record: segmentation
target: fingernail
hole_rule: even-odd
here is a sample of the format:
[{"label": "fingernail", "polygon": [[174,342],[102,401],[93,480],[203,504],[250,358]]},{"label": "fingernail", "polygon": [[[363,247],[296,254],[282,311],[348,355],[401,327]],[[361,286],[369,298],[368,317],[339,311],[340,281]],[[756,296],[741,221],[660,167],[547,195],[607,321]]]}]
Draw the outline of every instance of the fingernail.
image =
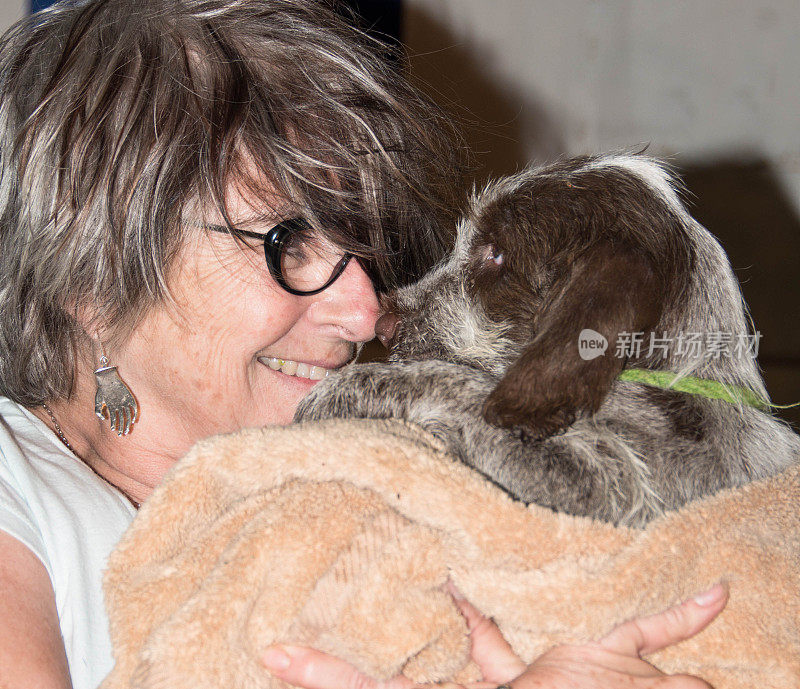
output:
[{"label": "fingernail", "polygon": [[707,607],[719,601],[725,593],[725,587],[722,583],[718,583],[706,591],[693,597],[694,602],[703,607]]},{"label": "fingernail", "polygon": [[269,671],[281,671],[285,670],[289,667],[291,660],[290,656],[280,647],[273,646],[267,649],[262,656],[262,663]]}]

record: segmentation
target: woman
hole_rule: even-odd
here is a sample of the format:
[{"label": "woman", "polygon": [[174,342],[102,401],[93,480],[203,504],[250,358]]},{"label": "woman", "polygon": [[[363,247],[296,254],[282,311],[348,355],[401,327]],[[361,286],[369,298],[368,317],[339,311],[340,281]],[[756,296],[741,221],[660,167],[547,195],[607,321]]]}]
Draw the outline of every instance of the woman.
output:
[{"label": "woman", "polygon": [[[173,463],[200,437],[256,425],[290,422],[296,404],[317,378],[351,360],[361,343],[372,338],[379,308],[376,292],[410,280],[432,265],[446,244],[455,161],[436,113],[376,57],[374,47],[317,3],[273,0],[88,0],[59,6],[15,27],[2,44],[0,87],[0,393],[0,685],[94,688],[112,664],[99,584],[106,557],[136,512]],[[342,686],[343,671],[356,683],[369,681],[334,659],[306,650],[275,648],[266,653],[264,665],[302,686]],[[551,670],[524,669],[487,622],[479,622],[474,646],[491,682],[527,673],[515,686],[525,687]],[[698,630],[725,603],[718,591],[712,606],[684,605],[684,622],[670,626],[667,618],[646,621],[645,645],[671,643]],[[622,673],[636,680],[644,670],[629,628],[620,628]],[[577,661],[539,659],[548,667],[598,667],[597,647],[570,649]]]}]

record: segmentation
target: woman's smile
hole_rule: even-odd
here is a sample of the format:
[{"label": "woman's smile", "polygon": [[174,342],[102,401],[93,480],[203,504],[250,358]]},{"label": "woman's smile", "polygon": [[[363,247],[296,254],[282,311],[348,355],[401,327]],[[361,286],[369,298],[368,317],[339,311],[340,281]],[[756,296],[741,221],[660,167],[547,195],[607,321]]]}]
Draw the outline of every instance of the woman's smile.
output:
[{"label": "woman's smile", "polygon": [[267,366],[272,370],[289,376],[317,381],[327,377],[336,368],[332,368],[276,357],[258,357],[259,362]]}]

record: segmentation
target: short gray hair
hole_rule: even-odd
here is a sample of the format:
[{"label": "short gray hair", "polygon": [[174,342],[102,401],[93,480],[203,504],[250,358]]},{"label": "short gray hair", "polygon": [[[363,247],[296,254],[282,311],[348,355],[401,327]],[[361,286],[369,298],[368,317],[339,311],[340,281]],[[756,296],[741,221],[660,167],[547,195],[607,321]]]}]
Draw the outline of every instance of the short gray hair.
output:
[{"label": "short gray hair", "polygon": [[344,22],[323,3],[306,0],[83,0],[62,3],[17,24],[0,43],[0,393],[29,406],[71,394],[76,358],[86,338],[74,315],[88,304],[101,323],[125,331],[151,307],[169,296],[167,275],[183,238],[181,214],[191,200],[209,201],[225,212],[225,189],[232,180],[244,184],[249,195],[268,210],[276,192],[334,242],[368,261],[378,285],[386,289],[414,280],[445,252],[460,160],[445,119],[378,54],[387,49]]}]

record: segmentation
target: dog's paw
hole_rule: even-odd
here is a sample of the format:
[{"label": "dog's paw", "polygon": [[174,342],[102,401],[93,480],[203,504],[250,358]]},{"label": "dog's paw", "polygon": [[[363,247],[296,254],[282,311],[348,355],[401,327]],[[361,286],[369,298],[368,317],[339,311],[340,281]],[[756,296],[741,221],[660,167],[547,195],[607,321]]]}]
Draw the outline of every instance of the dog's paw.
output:
[{"label": "dog's paw", "polygon": [[295,421],[308,420],[319,420],[331,418],[363,418],[372,416],[375,396],[372,372],[368,364],[359,364],[344,369],[329,376],[315,385],[299,404],[294,419]]},{"label": "dog's paw", "polygon": [[354,399],[351,388],[336,381],[337,376],[332,376],[315,385],[307,395],[300,402],[294,416],[294,421],[313,420],[319,420],[331,418],[344,418],[350,416],[349,412],[352,408]]}]

